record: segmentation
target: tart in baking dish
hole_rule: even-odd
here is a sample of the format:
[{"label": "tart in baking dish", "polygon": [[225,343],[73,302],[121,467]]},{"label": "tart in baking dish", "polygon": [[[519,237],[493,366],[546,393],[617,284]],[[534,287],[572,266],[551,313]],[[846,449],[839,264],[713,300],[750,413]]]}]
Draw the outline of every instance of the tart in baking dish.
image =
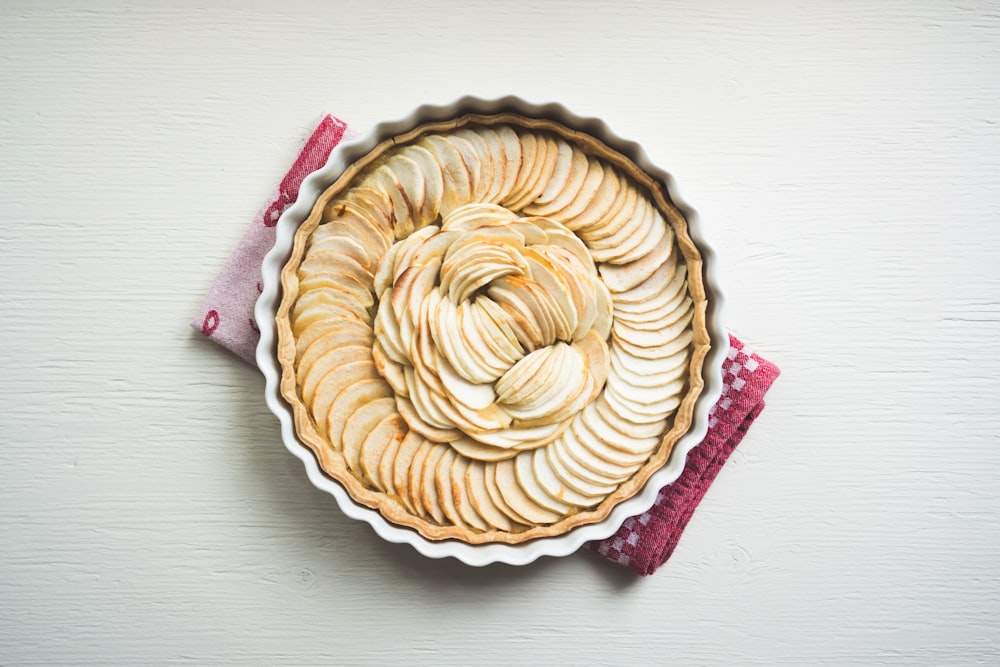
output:
[{"label": "tart in baking dish", "polygon": [[702,363],[709,348],[700,255],[664,188],[624,157],[592,137],[547,120],[504,114],[426,124],[382,144],[351,166],[322,196],[297,232],[291,256],[282,273],[283,297],[276,316],[282,393],[293,409],[297,433],[329,475],[341,482],[355,500],[432,539],[517,543],[604,519],[615,505],[639,491],[690,425],[693,406],[703,386]]}]

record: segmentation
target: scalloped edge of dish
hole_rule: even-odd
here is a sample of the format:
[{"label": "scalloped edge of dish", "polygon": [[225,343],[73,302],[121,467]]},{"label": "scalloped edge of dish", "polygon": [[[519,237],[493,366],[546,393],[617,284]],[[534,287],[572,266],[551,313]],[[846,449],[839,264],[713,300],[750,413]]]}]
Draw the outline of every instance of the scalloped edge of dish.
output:
[{"label": "scalloped edge of dish", "polygon": [[[729,336],[722,323],[723,299],[718,283],[715,253],[705,240],[697,213],[681,197],[671,174],[653,165],[639,144],[618,137],[602,120],[577,116],[558,103],[533,104],[513,95],[490,101],[468,95],[445,105],[422,105],[400,120],[381,122],[356,139],[345,140],[334,149],[325,165],[307,176],[302,183],[297,200],[281,216],[276,227],[276,242],[262,262],[262,290],[255,307],[255,318],[261,334],[256,353],[257,364],[265,378],[265,403],[279,419],[284,446],[303,463],[311,484],[333,495],[342,511],[351,518],[366,522],[387,542],[408,544],[426,557],[438,559],[452,557],[470,566],[482,566],[498,562],[513,565],[526,565],[544,556],[559,557],[572,554],[587,542],[609,537],[630,517],[641,514],[652,506],[660,489],[676,480],[684,469],[689,452],[703,440],[707,432],[709,412],[722,393],[721,367],[729,348]],[[390,523],[378,512],[355,502],[340,483],[323,473],[313,453],[296,435],[291,408],[280,395],[281,368],[277,358],[275,317],[281,294],[280,273],[291,252],[295,232],[310,213],[317,198],[352,163],[389,137],[399,135],[419,124],[444,120],[465,114],[495,114],[509,112],[550,119],[591,135],[624,155],[665,186],[670,198],[686,219],[690,236],[702,254],[704,283],[708,300],[706,322],[712,345],[703,365],[704,390],[695,403],[690,430],[676,442],[665,465],[653,473],[641,491],[617,505],[603,521],[574,528],[561,536],[545,537],[515,545],[497,543],[474,545],[452,540],[434,541],[423,537],[415,530]]]}]

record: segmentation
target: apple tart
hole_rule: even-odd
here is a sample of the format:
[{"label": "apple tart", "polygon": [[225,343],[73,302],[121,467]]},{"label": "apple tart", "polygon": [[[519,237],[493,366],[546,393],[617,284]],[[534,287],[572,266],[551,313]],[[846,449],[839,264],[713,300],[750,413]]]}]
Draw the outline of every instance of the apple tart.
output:
[{"label": "apple tart", "polygon": [[693,406],[703,387],[702,364],[709,347],[701,256],[664,187],[597,139],[551,121],[502,113],[427,124],[383,143],[350,167],[321,197],[296,235],[291,257],[282,273],[283,296],[276,317],[282,394],[292,407],[298,436],[314,452],[323,470],[342,484],[356,501],[380,511],[390,522],[411,527],[429,539],[517,543],[602,520],[615,505],[639,491],[690,425]]}]

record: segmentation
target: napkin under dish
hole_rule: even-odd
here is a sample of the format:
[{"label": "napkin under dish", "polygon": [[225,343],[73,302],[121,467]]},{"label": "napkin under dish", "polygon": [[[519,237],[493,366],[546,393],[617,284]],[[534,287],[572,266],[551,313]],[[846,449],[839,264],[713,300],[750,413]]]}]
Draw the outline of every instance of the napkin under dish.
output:
[{"label": "napkin under dish", "polygon": [[[661,490],[653,507],[641,515],[627,519],[617,533],[605,540],[589,543],[589,548],[640,575],[650,575],[670,557],[692,515],[721,468],[764,407],[763,397],[780,372],[778,368],[755,353],[734,336],[730,335],[731,348],[723,365],[724,385],[723,394],[710,412],[708,433],[703,441],[689,453],[684,471],[676,481]],[[331,151],[346,136],[347,124],[329,114],[321,120],[309,137],[293,164],[260,211],[213,283],[191,326],[253,365],[259,336],[254,317],[254,306],[261,289],[261,262],[275,242],[275,227],[280,216],[296,199],[300,185],[307,175],[324,165]]]}]

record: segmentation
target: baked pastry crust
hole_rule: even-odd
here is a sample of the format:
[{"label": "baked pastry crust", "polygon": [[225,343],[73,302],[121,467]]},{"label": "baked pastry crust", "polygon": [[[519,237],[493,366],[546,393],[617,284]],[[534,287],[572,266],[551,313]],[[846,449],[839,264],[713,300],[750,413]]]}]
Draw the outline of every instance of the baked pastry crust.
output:
[{"label": "baked pastry crust", "polygon": [[[664,186],[617,152],[591,136],[549,120],[506,114],[486,116],[470,114],[446,122],[428,123],[382,143],[352,165],[318,199],[311,214],[296,232],[291,255],[282,272],[283,295],[276,317],[282,394],[292,407],[298,437],[315,453],[322,469],[344,486],[355,501],[379,511],[388,521],[415,529],[428,540],[456,539],[472,544],[496,542],[512,544],[562,534],[577,526],[603,520],[617,504],[638,492],[655,471],[665,464],[675,443],[690,427],[694,405],[703,388],[702,366],[711,343],[706,326],[707,299],[703,282],[701,253],[688,234],[686,221],[671,201]],[[591,507],[581,507],[555,499],[548,511],[526,518],[524,507],[509,508],[496,491],[534,474],[527,457],[505,458],[502,463],[488,463],[498,441],[508,446],[502,431],[483,427],[487,444],[462,437],[463,446],[433,443],[413,435],[419,428],[421,437],[441,429],[420,416],[405,396],[407,384],[392,373],[394,363],[379,345],[386,338],[374,335],[377,326],[392,328],[393,317],[384,315],[376,277],[385,257],[390,248],[414,236],[414,229],[387,229],[392,238],[373,242],[381,254],[366,265],[340,282],[333,288],[357,296],[358,306],[343,315],[354,334],[330,333],[330,345],[342,345],[343,349],[326,349],[324,372],[313,372],[304,354],[317,336],[316,327],[295,326],[309,316],[308,290],[301,289],[301,270],[320,226],[342,217],[350,202],[340,198],[381,166],[396,148],[435,134],[448,135],[464,129],[507,127],[533,136],[557,138],[620,174],[662,218],[673,237],[668,240],[676,265],[683,267],[690,319],[686,361],[676,407],[666,420],[648,457],[642,456],[625,480],[609,483],[612,489]],[[388,479],[399,474],[383,466],[386,483],[376,482],[378,461],[363,461],[357,446],[345,451],[329,433],[330,428],[364,432],[364,441],[379,440],[378,452],[420,459],[409,481]],[[478,507],[461,480],[483,487],[504,511],[497,514],[492,507]],[[349,390],[345,405],[365,407],[350,414],[338,414],[332,404],[337,397],[315,398],[324,391],[322,379],[327,382],[326,393]],[[533,192],[513,207],[522,220],[543,195]],[[604,337],[604,353],[591,347],[580,353],[585,360],[607,354],[608,332],[593,324]],[[600,392],[581,387],[589,405],[603,394],[604,380],[596,369]],[[578,332],[578,339],[559,338],[575,343],[596,338],[593,334]],[[479,460],[465,456],[472,449],[487,451]],[[354,278],[365,281],[370,275],[372,283],[356,290]],[[520,450],[545,451],[529,440]],[[329,412],[329,423],[319,423],[313,415]],[[474,234],[480,227],[463,227],[460,219],[455,227]],[[476,210],[478,217],[500,214],[492,210]],[[579,410],[574,411],[559,430],[561,435]],[[412,476],[437,476],[422,484]],[[314,410],[314,400],[326,401],[321,410]],[[411,201],[396,202],[397,206],[415,207]],[[493,230],[498,224],[481,224],[482,229]],[[542,488],[536,494],[552,499]],[[486,437],[500,432],[499,441]],[[548,345],[538,345],[539,350],[553,349]]]}]

